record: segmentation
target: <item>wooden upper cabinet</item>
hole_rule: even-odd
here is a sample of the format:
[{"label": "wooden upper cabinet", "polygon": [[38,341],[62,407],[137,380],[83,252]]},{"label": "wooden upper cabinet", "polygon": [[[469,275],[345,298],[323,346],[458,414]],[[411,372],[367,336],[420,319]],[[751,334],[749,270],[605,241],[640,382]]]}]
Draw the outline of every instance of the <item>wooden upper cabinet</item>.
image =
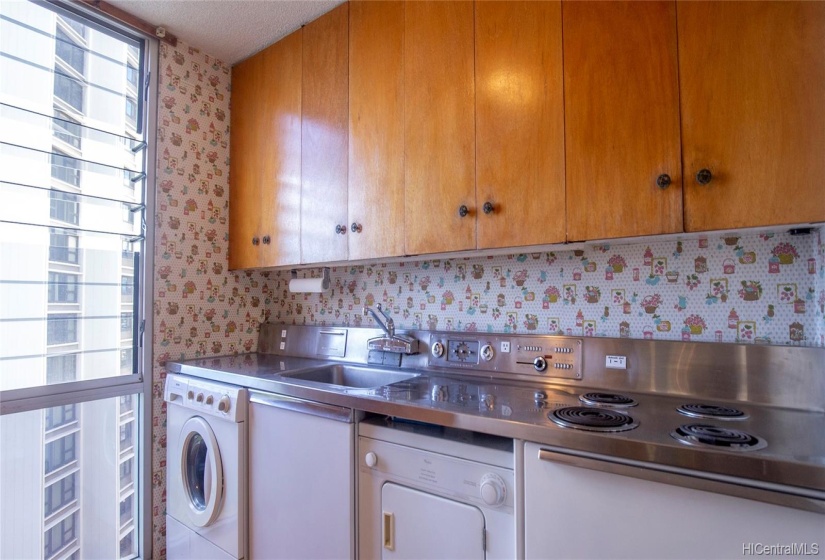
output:
[{"label": "wooden upper cabinet", "polygon": [[230,185],[230,265],[231,269],[274,266],[300,263],[301,81],[301,33],[300,29],[233,68],[233,79],[230,152],[231,160]]},{"label": "wooden upper cabinet", "polygon": [[[256,268],[260,254],[260,208],[264,179],[255,169],[261,156],[259,143],[264,133],[263,128],[257,120],[254,103],[262,101],[265,76],[263,69],[263,56],[259,55],[236,65],[232,70],[232,96],[230,157],[229,222],[229,269]],[[258,244],[252,244],[257,236]]]},{"label": "wooden upper cabinet", "polygon": [[[619,2],[564,1],[563,7],[565,131],[568,240],[573,241],[678,232],[682,230],[682,188],[676,32],[676,7],[673,1]],[[657,178],[667,174],[671,183],[665,188],[657,187]]]},{"label": "wooden upper cabinet", "polygon": [[404,255],[404,101],[403,78],[404,2],[395,1],[350,1],[349,56],[349,188],[348,194],[349,225],[356,224],[356,232],[347,231],[350,260]]},{"label": "wooden upper cabinet", "polygon": [[349,5],[345,3],[303,27],[303,60],[300,212],[301,218],[301,263],[327,262],[347,259],[347,239],[348,121],[348,21]]},{"label": "wooden upper cabinet", "polygon": [[[711,2],[678,2],[678,24],[683,148],[684,154],[686,230],[691,231],[821,221],[825,220],[825,23],[825,2]],[[698,171],[710,170],[710,182],[702,186],[696,179]]]},{"label": "wooden upper cabinet", "polygon": [[562,68],[562,44],[561,5],[559,1],[536,2],[526,1],[479,1],[475,6],[476,156],[478,216],[478,248],[519,246],[561,242],[565,240],[564,116]]},{"label": "wooden upper cabinet", "polygon": [[[430,253],[474,249],[476,245],[474,66],[474,6],[472,1],[410,1],[405,3],[404,69],[405,113],[405,249],[408,254]],[[464,205],[468,215],[461,217],[458,210]]]}]

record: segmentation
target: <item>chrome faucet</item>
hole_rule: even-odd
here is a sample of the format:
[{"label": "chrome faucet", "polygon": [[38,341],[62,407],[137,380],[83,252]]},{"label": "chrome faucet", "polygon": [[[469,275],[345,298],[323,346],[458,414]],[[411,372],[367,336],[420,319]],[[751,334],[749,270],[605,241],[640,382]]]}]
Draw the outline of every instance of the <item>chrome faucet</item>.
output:
[{"label": "chrome faucet", "polygon": [[[364,316],[370,314],[389,338],[395,338],[395,333],[394,322],[387,312],[382,309],[381,304],[378,304],[373,308],[369,306],[364,306],[363,311]],[[382,315],[380,316],[375,309]],[[383,315],[384,321],[381,318]]]},{"label": "chrome faucet", "polygon": [[382,309],[381,305],[377,304],[375,308],[368,306],[364,306],[363,310],[363,314],[372,316],[384,332],[386,336],[374,338],[368,340],[368,350],[374,350],[404,354],[414,354],[418,352],[418,341],[410,337],[395,334],[394,322],[388,313]]}]

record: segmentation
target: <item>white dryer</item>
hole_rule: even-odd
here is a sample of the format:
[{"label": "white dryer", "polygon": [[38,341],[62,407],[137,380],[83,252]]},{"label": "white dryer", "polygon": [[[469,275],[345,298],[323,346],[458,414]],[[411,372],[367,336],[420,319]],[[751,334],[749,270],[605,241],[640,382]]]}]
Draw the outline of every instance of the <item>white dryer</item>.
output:
[{"label": "white dryer", "polygon": [[425,424],[370,419],[359,424],[359,506],[359,558],[363,560],[476,560],[511,559],[518,557],[515,511],[516,502],[514,472],[513,440]]},{"label": "white dryer", "polygon": [[166,379],[165,399],[168,403],[167,418],[167,555],[170,560],[241,560],[246,558],[246,494],[247,391],[243,388],[171,374]]}]

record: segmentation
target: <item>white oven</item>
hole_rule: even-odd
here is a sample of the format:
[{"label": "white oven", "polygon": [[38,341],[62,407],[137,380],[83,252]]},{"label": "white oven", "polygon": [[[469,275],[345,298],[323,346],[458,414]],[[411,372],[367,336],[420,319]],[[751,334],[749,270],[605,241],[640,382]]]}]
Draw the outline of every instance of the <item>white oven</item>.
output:
[{"label": "white oven", "polygon": [[786,507],[718,493],[711,490],[716,482],[707,481],[707,491],[654,481],[658,476],[664,481],[670,477],[689,476],[686,471],[680,474],[650,470],[624,464],[620,460],[527,442],[524,447],[525,483],[525,559],[697,559],[809,555],[823,554],[825,544],[825,514]]}]

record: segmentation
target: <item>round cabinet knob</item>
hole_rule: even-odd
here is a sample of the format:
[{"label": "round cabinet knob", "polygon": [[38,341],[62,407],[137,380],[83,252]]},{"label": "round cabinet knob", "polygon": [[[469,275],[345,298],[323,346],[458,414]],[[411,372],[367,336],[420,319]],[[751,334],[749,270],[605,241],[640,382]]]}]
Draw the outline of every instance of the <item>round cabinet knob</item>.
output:
[{"label": "round cabinet knob", "polygon": [[488,201],[483,204],[483,212],[486,214],[490,214],[494,212],[494,205],[490,202]]},{"label": "round cabinet knob", "polygon": [[187,394],[188,401],[189,400],[193,400],[194,398],[194,392],[191,390],[189,390]]},{"label": "round cabinet knob", "polygon": [[469,210],[467,206],[462,204],[459,208],[458,212],[460,217],[465,217],[469,214]]},{"label": "round cabinet knob", "polygon": [[365,454],[365,462],[368,467],[375,467],[378,461],[377,455],[373,452],[369,452]]},{"label": "round cabinet knob", "polygon": [[204,401],[204,395],[203,393],[199,393],[196,398],[196,402],[201,403]]},{"label": "round cabinet knob", "polygon": [[254,246],[258,246],[260,242],[259,238],[257,236],[252,238],[252,243]]},{"label": "round cabinet knob", "polygon": [[214,401],[214,397],[212,395],[208,395],[205,400],[205,404],[210,406],[212,405]]},{"label": "round cabinet knob", "polygon": [[670,176],[667,174],[662,174],[657,177],[656,184],[661,189],[665,189],[669,187],[672,181]]},{"label": "round cabinet knob", "polygon": [[495,354],[493,347],[489,344],[485,344],[481,349],[480,354],[483,360],[488,362],[492,360]]},{"label": "round cabinet knob", "polygon": [[269,245],[271,241],[271,237],[269,235],[265,235],[264,237],[263,235],[262,241],[264,245]]},{"label": "round cabinet knob", "polygon": [[431,347],[431,353],[433,357],[438,358],[442,357],[444,353],[444,345],[440,342],[434,342]]},{"label": "round cabinet knob", "polygon": [[696,181],[701,185],[706,185],[710,183],[712,179],[712,174],[710,170],[705,168],[700,170],[696,175]]},{"label": "round cabinet knob", "polygon": [[499,476],[492,473],[488,473],[482,477],[480,484],[480,492],[482,500],[489,506],[500,506],[506,501],[506,485],[503,479]]},{"label": "round cabinet knob", "polygon": [[363,228],[362,229],[362,225],[355,222],[353,222],[350,228],[353,233],[361,233]]},{"label": "round cabinet knob", "polygon": [[342,234],[340,235],[346,234],[346,232],[347,230],[345,225],[339,225],[341,224],[337,225],[336,226],[335,230],[337,234]]},{"label": "round cabinet knob", "polygon": [[540,372],[545,370],[547,367],[547,361],[543,356],[539,356],[534,359],[533,364],[535,370]]},{"label": "round cabinet knob", "polygon": [[218,409],[220,412],[227,413],[229,412],[231,405],[231,401],[228,395],[225,395],[219,400],[218,405]]}]

